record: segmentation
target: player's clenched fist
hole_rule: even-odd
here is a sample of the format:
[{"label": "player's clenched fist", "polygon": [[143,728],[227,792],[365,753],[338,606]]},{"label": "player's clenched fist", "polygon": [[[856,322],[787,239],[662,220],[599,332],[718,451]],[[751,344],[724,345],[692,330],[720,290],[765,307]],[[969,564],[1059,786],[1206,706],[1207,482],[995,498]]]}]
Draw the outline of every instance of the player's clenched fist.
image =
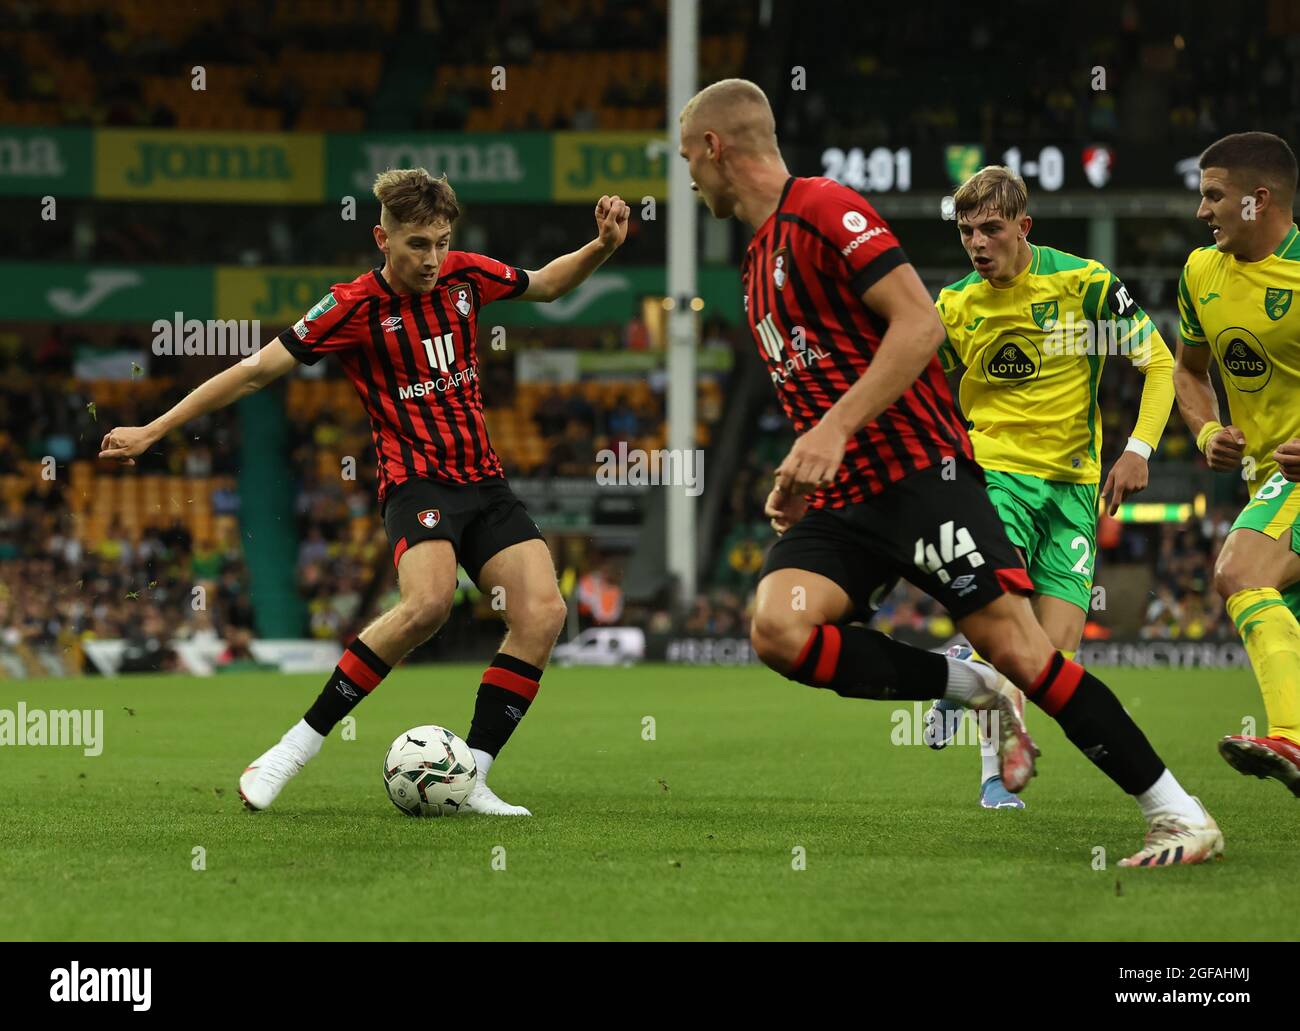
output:
[{"label": "player's clenched fist", "polygon": [[1233,471],[1240,467],[1246,444],[1245,434],[1238,428],[1230,425],[1218,431],[1206,444],[1205,453],[1209,466],[1216,471]]},{"label": "player's clenched fist", "polygon": [[627,203],[616,195],[601,197],[596,206],[595,213],[600,243],[608,250],[612,251],[621,245],[626,238],[630,209]]},{"label": "player's clenched fist", "polygon": [[1300,437],[1295,437],[1279,446],[1273,454],[1285,479],[1292,482],[1300,482]]},{"label": "player's clenched fist", "polygon": [[99,458],[114,459],[125,465],[135,465],[134,456],[142,454],[154,442],[149,432],[145,427],[116,427],[103,437]]}]

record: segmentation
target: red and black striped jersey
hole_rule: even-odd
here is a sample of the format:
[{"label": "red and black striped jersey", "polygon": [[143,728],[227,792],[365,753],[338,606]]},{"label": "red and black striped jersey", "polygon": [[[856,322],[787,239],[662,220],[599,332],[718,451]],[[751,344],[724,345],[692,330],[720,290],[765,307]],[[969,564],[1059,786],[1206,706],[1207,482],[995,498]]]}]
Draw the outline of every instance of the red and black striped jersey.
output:
[{"label": "red and black striped jersey", "polygon": [[478,312],[484,304],[521,295],[529,285],[526,271],[478,254],[450,251],[444,260],[435,289],[426,294],[397,294],[376,268],[347,283],[338,284],[300,320],[278,337],[299,362],[312,365],[328,353],[336,353],[368,412],[378,465],[378,495],[380,502],[394,486],[413,477],[458,484],[503,477],[501,463],[489,441],[484,417],[475,342]]},{"label": "red and black striped jersey", "polygon": [[[868,368],[888,324],[865,304],[860,296],[883,276],[908,261],[898,241],[882,217],[858,193],[828,178],[789,178],[775,212],[759,227],[744,256],[742,274],[747,320],[785,411],[798,434],[812,428]],[[859,502],[905,476],[958,454],[973,457],[969,440],[954,405],[937,356],[892,406],[850,438],[836,482],[808,496],[811,508],[836,508]]]}]

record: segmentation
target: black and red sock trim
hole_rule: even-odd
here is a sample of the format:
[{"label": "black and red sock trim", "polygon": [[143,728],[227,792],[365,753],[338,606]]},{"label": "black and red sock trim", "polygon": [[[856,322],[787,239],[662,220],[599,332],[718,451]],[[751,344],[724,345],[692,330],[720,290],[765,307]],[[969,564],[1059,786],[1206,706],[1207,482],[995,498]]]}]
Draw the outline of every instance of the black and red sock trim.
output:
[{"label": "black and red sock trim", "polygon": [[493,685],[518,695],[530,702],[534,700],[539,689],[542,670],[504,653],[499,653],[484,673],[481,683]]},{"label": "black and red sock trim", "polygon": [[1163,773],[1165,766],[1146,737],[1110,689],[1081,666],[1056,652],[1026,692],[1029,699],[1058,721],[1068,739],[1095,765],[1128,794],[1137,795],[1150,788]]},{"label": "black and red sock trim", "polygon": [[825,687],[830,686],[836,673],[843,644],[843,638],[839,627],[833,624],[823,624],[814,628],[795,661],[790,678],[812,686]]},{"label": "black and red sock trim", "polygon": [[380,683],[392,669],[357,637],[348,645],[321,693],[304,716],[304,720],[318,733],[325,735]]},{"label": "black and red sock trim", "polygon": [[505,745],[534,700],[539,689],[542,670],[516,657],[498,652],[483,675],[476,699],[474,715],[467,740],[469,746],[495,756]]},{"label": "black and red sock trim", "polygon": [[829,688],[842,696],[873,699],[904,698],[919,700],[942,696],[947,685],[947,662],[946,657],[900,643],[877,631],[855,624],[828,624],[814,627],[786,677],[811,686]]},{"label": "black and red sock trim", "polygon": [[1057,651],[1028,689],[1026,693],[1037,705],[1056,719],[1078,689],[1084,674],[1083,668]]}]

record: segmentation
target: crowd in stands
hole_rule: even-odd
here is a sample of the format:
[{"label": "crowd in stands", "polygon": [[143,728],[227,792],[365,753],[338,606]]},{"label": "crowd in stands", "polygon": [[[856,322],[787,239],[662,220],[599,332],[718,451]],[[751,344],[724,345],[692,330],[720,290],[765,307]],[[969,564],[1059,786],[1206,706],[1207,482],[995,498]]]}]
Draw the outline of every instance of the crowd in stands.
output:
[{"label": "crowd in stands", "polygon": [[[84,668],[79,642],[95,638],[131,640],[132,668],[172,668],[177,660],[167,641],[208,636],[223,641],[228,660],[245,659],[254,621],[238,528],[239,419],[227,411],[203,417],[172,433],[129,469],[94,459],[100,438],[113,425],[141,425],[182,399],[188,388],[141,370],[128,381],[91,382],[73,374],[86,352],[139,351],[142,341],[127,330],[92,333],[51,327],[36,336],[0,333],[0,405],[7,415],[0,431],[0,609],[5,629],[0,651],[32,670],[51,649],[68,668]],[[373,448],[368,421],[349,384],[334,368],[325,380],[294,375],[285,381],[298,542],[297,583],[306,607],[305,637],[345,641],[397,600],[395,574],[375,499]],[[490,428],[509,477],[593,477],[600,448],[663,446],[663,382],[617,378],[566,384],[516,384],[511,362],[484,362],[483,384]],[[622,603],[620,555],[602,553],[578,532],[552,536],[566,589],[575,602],[575,629],[624,617],[648,620],[654,610]],[[159,480],[169,483],[211,482],[211,538],[200,537],[190,513],[169,523],[156,514],[125,520],[115,514],[92,525],[83,516],[114,481],[132,485]],[[499,617],[466,578],[458,594],[449,637],[499,633]],[[701,387],[702,434],[722,415],[720,387],[710,379]],[[622,331],[586,333],[588,346],[620,346]],[[497,437],[504,421],[521,425],[528,448],[512,437]],[[205,605],[191,605],[193,588],[204,587]],[[43,479],[39,470],[49,457],[54,478]],[[726,331],[713,326],[709,338],[716,343]],[[24,367],[32,350],[38,354],[33,368]]]},{"label": "crowd in stands", "polygon": [[1216,509],[1184,525],[1163,525],[1151,540],[1154,562],[1153,595],[1147,604],[1141,635],[1144,639],[1231,641],[1239,637],[1218,593],[1212,587],[1214,564],[1237,513],[1235,509]]},{"label": "crowd in stands", "polygon": [[[0,120],[29,123],[269,130],[397,128],[443,131],[650,129],[665,126],[667,0],[501,0],[470,18],[451,0],[346,0],[325,4],[296,0],[244,5],[198,0],[182,5],[113,5],[84,0],[8,4],[0,14]],[[1118,0],[1052,11],[1050,28],[1013,62],[1004,55],[1041,11],[1016,5],[956,9],[942,0],[921,0],[868,20],[851,4],[834,4],[809,17],[793,5],[722,1],[701,5],[700,81],[761,72],[768,61],[786,77],[794,66],[812,80],[792,89],[778,112],[780,133],[793,143],[852,137],[859,146],[952,140],[954,134],[1023,142],[1089,138],[1104,141],[1204,140],[1248,122],[1296,138],[1300,83],[1290,72],[1300,17],[1281,0],[1253,0],[1230,25],[1219,26],[1209,0],[1167,5]],[[196,64],[208,71],[206,90],[196,92],[190,78]],[[979,65],[981,90],[964,89],[971,61]],[[953,40],[960,40],[963,61],[953,60]],[[1268,126],[1246,114],[1267,113]]]},{"label": "crowd in stands", "polygon": [[[487,16],[465,18],[448,0],[289,0],[237,5],[211,0],[174,5],[22,0],[0,8],[0,122],[33,125],[301,131],[660,130],[665,126],[666,0],[498,0]],[[1087,139],[1192,143],[1244,124],[1300,138],[1300,77],[1292,75],[1300,20],[1288,4],[1261,0],[1225,23],[1205,0],[1179,5],[1184,29],[1170,33],[1168,10],[1128,0],[1053,11],[1052,31],[1014,63],[1001,56],[1023,33],[1024,5],[962,9],[958,31],[950,4],[924,0],[874,20],[847,4],[781,22],[790,30],[774,41],[763,18],[781,6],[727,1],[701,5],[700,81],[791,66],[788,54],[817,53],[805,86],[776,98],[779,133],[792,143],[851,139],[859,146],[951,141],[960,133],[989,141]],[[224,642],[226,662],[246,659],[254,621],[237,520],[238,420],[225,413],[197,420],[126,470],[93,461],[93,480],[75,486],[106,427],[143,423],[186,392],[148,370],[108,396],[73,375],[78,351],[142,349],[139,328],[51,327],[0,333],[0,659],[33,670],[49,652],[73,669],[85,663],[79,643],[92,638],[128,639],[133,668],[170,668],[169,640],[204,637]],[[288,405],[299,547],[295,565],[310,637],[343,641],[395,600],[396,584],[374,492],[369,426],[334,369],[342,404],[303,406],[291,386]],[[16,232],[10,260],[260,264],[338,264],[360,269],[375,261],[374,250],[328,208],[188,204],[186,218],[158,217],[164,205],[90,202],[36,231],[35,205],[4,197],[0,213]],[[553,537],[561,579],[580,627],[623,619],[659,632],[746,637],[756,576],[775,536],[762,510],[776,468],[792,441],[784,415],[770,404],[759,417],[752,448],[730,486],[714,557],[697,598],[683,611],[623,598],[620,555],[601,552],[579,533]],[[493,437],[510,477],[585,477],[600,448],[663,443],[663,383],[642,380],[518,384],[511,364],[483,355],[482,382]],[[1229,639],[1235,635],[1208,580],[1235,510],[1218,506],[1186,525],[1107,525],[1098,562],[1149,564],[1153,585],[1139,633],[1148,638]],[[485,205],[458,224],[456,247],[493,253],[508,238],[502,257],[535,268],[590,231],[588,209],[550,206],[546,219]],[[210,483],[211,524],[184,515],[139,525],[114,517],[86,526],[84,484],[156,476]],[[647,322],[635,312],[620,326],[511,331],[511,351],[555,341],[578,351],[639,352],[653,347]],[[938,605],[904,583],[882,605],[876,625],[894,632],[946,638],[952,622]],[[1165,224],[1126,223],[1120,248],[1138,268],[1167,269],[1187,252],[1186,238]],[[1140,376],[1107,374],[1101,387],[1106,469],[1122,447],[1138,404]],[[467,581],[460,586],[451,635],[498,624],[485,599]],[[662,262],[662,232],[635,223],[627,252],[640,263]],[[722,412],[723,392],[712,380],[701,386],[699,437],[705,443]],[[1192,461],[1195,446],[1175,416],[1156,462]],[[1140,292],[1145,307],[1172,306],[1173,279],[1158,270]],[[981,90],[962,89],[972,60],[981,66]],[[742,360],[754,360],[743,331],[729,335]],[[506,90],[491,87],[496,67],[506,69]],[[193,587],[204,586],[205,605],[191,605]]]},{"label": "crowd in stands", "polygon": [[[22,377],[10,366],[2,400],[13,417],[0,432],[0,474],[5,503],[0,509],[0,614],[5,648],[31,666],[42,647],[63,654],[68,669],[85,665],[77,642],[94,637],[130,640],[136,668],[170,668],[177,661],[165,642],[206,635],[225,640],[230,658],[240,657],[253,630],[247,571],[234,527],[239,496],[213,492],[213,510],[230,518],[211,540],[197,540],[183,520],[148,526],[136,534],[115,519],[98,540],[88,540],[69,504],[68,462],[88,455],[107,424],[141,422],[184,395],[178,386],[165,387],[144,402],[118,402],[110,412],[92,414],[95,386],[58,376]],[[369,430],[360,406],[336,405],[327,412],[300,410],[290,395],[291,465],[297,478],[298,584],[309,613],[304,635],[331,640],[347,639],[397,598],[384,531],[376,510]],[[602,554],[577,534],[554,542],[563,582],[575,605],[576,627],[634,620],[652,631],[723,637],[747,637],[757,573],[775,535],[761,511],[775,471],[793,440],[782,412],[769,403],[760,414],[752,451],[730,485],[719,546],[698,596],[683,612],[659,605],[623,605],[619,556]],[[1139,562],[1152,568],[1152,587],[1139,635],[1150,639],[1229,640],[1236,636],[1210,583],[1211,571],[1236,509],[1224,506],[1185,524],[1112,526],[1103,536],[1099,564]],[[607,405],[594,405],[578,389],[542,388],[531,418],[534,433],[546,442],[545,459],[528,469],[507,462],[507,475],[590,476],[595,446],[632,438],[663,421],[662,395],[651,395],[651,408],[633,405],[634,383]],[[105,465],[96,475],[221,477],[238,471],[238,420],[211,416],[172,436],[131,471]],[[954,631],[944,609],[904,583],[884,600],[875,624],[888,632],[942,640]],[[1114,460],[1125,438],[1120,422],[1111,427],[1110,412],[1135,412],[1138,377],[1112,376],[1103,379],[1103,411],[1107,413],[1105,466]],[[500,632],[480,595],[467,581],[457,599],[459,633]],[[1175,419],[1166,434],[1161,456],[1187,457],[1186,433]],[[40,479],[38,462],[54,455],[56,478]],[[497,400],[512,401],[510,377],[502,376]],[[205,587],[206,605],[191,606],[193,587]],[[354,476],[339,475],[342,461],[355,458]],[[1106,633],[1104,612],[1094,618]]]},{"label": "crowd in stands", "polygon": [[[72,125],[171,127],[201,129],[358,131],[365,128],[458,131],[649,129],[665,125],[667,4],[606,0],[504,0],[470,15],[452,0],[278,0],[266,4],[232,5],[215,0],[195,0],[183,5],[113,5],[84,0],[8,4],[0,14],[0,121]],[[701,68],[712,79],[741,73],[753,6],[739,0],[703,5]],[[204,69],[203,88],[195,88],[197,67]]]},{"label": "crowd in stands", "polygon": [[[168,641],[189,638],[221,639],[254,625],[243,558],[237,534],[228,532],[212,540],[197,540],[182,519],[145,527],[134,535],[116,517],[95,540],[71,497],[70,462],[96,449],[103,431],[78,394],[65,394],[62,381],[35,380],[20,386],[9,379],[0,391],[0,403],[20,416],[0,428],[0,648],[10,672],[47,675],[61,670],[49,667],[42,655],[49,652],[64,671],[79,672],[88,664],[81,644],[92,639],[125,640],[124,670],[174,669],[177,661]],[[135,469],[135,475],[209,475],[216,469],[233,467],[237,438],[231,424],[195,426],[205,442],[188,452],[179,434]]]}]

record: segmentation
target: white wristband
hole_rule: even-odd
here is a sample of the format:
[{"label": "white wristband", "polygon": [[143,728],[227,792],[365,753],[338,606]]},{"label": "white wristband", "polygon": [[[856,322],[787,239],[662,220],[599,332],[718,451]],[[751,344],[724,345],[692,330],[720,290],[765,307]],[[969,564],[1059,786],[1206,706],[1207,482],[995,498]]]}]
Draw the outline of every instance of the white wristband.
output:
[{"label": "white wristband", "polygon": [[1125,451],[1135,453],[1145,460],[1149,460],[1153,453],[1153,449],[1150,445],[1139,439],[1131,436],[1126,446]]}]

